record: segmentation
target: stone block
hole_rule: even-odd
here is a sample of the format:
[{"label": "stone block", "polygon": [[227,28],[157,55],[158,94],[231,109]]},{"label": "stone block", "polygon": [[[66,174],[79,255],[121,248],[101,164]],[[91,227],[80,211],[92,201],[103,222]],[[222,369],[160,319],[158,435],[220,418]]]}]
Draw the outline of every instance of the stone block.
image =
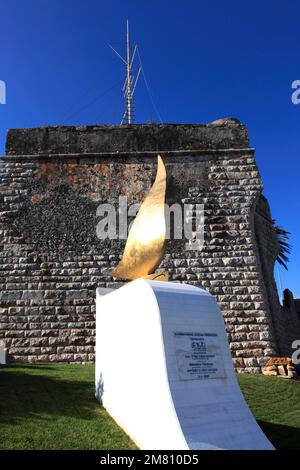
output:
[{"label": "stone block", "polygon": [[262,371],[263,375],[270,376],[277,376],[278,374],[279,373],[275,370],[267,370],[264,368],[262,368]]},{"label": "stone block", "polygon": [[248,367],[253,367],[257,368],[258,364],[259,365],[256,358],[244,358],[245,367],[250,368]]},{"label": "stone block", "polygon": [[16,301],[20,299],[21,299],[22,293],[22,291],[1,291],[0,294],[0,299],[4,301],[6,300],[9,301]]},{"label": "stone block", "polygon": [[281,376],[286,376],[287,374],[284,366],[283,365],[279,365],[277,366],[278,374]]},{"label": "stone block", "polygon": [[39,290],[24,290],[22,294],[22,299],[25,300],[42,300],[44,296],[44,295],[43,291]]}]

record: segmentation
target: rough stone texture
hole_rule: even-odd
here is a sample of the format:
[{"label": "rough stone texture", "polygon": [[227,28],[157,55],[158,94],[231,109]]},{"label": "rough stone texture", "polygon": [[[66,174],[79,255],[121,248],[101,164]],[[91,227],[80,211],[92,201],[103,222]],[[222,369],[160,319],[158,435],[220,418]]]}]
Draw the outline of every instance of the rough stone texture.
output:
[{"label": "rough stone texture", "polygon": [[294,307],[295,313],[299,314],[298,315],[298,318],[300,318],[300,298],[295,298],[294,301]]},{"label": "rough stone texture", "polygon": [[279,325],[280,331],[284,330],[284,334],[280,337],[281,347],[281,352],[287,355],[291,355],[295,350],[291,347],[294,340],[299,340],[300,336],[300,312],[296,310],[296,303],[294,300],[292,292],[288,289],[285,289],[283,293],[283,304],[281,308],[281,313]]},{"label": "rough stone texture", "polygon": [[275,261],[279,250],[279,247],[273,227],[269,204],[264,196],[260,195],[255,211],[255,230],[259,255],[260,266],[265,288],[267,301],[269,305],[269,319],[270,329],[277,343],[277,349],[282,355],[289,356],[293,353],[292,346],[293,341],[300,338],[300,316],[296,309],[292,293],[287,288],[284,292],[283,306],[280,303],[273,273]]},{"label": "rough stone texture", "polygon": [[262,374],[269,376],[278,376],[289,379],[296,378],[298,376],[292,362],[292,359],[287,357],[275,357],[269,359],[266,364],[262,368]]},{"label": "rough stone texture", "polygon": [[[278,333],[274,316],[280,307],[276,296],[272,298],[275,286],[265,251],[273,240],[269,221],[262,230],[256,219],[266,213],[265,207],[256,212],[257,202],[261,200],[262,184],[254,158],[254,151],[249,146],[246,128],[233,119],[225,119],[206,125],[193,125],[70,127],[39,128],[9,131],[7,139],[7,156],[0,160],[1,213],[0,230],[1,244],[0,339],[14,361],[41,361],[92,362],[94,358],[95,310],[95,288],[121,285],[107,276],[107,269],[117,265],[125,243],[124,240],[99,240],[96,236],[96,208],[101,201],[117,204],[119,195],[127,195],[129,204],[141,202],[152,184],[156,171],[156,153],[160,151],[167,168],[167,203],[205,204],[205,242],[202,252],[185,250],[186,240],[172,240],[168,242],[166,256],[161,266],[169,272],[171,281],[186,282],[205,287],[216,297],[224,316],[236,371],[258,373],[269,357],[280,354],[280,338],[285,332]],[[268,282],[264,277],[263,269],[268,270]],[[277,250],[273,247],[272,258]]]},{"label": "rough stone texture", "polygon": [[292,365],[292,359],[288,357],[273,357],[267,361],[266,366],[284,365],[285,366]]},{"label": "rough stone texture", "polygon": [[6,146],[6,155],[32,155],[41,154],[45,155],[71,153],[108,153],[158,151],[166,151],[200,149],[226,149],[230,148],[239,149],[249,145],[246,127],[241,125],[237,119],[228,118],[210,124],[184,125],[173,124],[161,125],[109,126],[90,126],[68,127],[59,126],[28,129],[13,129],[8,132]]}]

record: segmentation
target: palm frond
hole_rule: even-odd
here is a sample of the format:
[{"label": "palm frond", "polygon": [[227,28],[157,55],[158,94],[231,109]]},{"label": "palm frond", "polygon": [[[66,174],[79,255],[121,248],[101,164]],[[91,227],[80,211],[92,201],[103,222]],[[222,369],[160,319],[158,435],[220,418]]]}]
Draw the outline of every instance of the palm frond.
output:
[{"label": "palm frond", "polygon": [[283,227],[279,226],[276,225],[276,222],[273,218],[272,221],[279,246],[279,252],[276,259],[279,264],[283,266],[286,270],[288,270],[287,263],[289,262],[289,258],[288,256],[291,252],[292,247],[291,246],[289,242],[290,238],[290,232],[286,231]]}]

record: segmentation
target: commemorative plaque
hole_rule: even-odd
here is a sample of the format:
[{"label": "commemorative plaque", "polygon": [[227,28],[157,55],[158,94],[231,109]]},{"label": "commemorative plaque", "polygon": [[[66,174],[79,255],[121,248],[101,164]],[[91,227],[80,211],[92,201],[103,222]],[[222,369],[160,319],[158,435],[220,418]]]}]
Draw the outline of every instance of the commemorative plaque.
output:
[{"label": "commemorative plaque", "polygon": [[180,380],[206,379],[223,378],[226,376],[224,366],[222,359],[220,343],[217,333],[183,332],[175,332],[174,334],[176,355],[179,377]]}]

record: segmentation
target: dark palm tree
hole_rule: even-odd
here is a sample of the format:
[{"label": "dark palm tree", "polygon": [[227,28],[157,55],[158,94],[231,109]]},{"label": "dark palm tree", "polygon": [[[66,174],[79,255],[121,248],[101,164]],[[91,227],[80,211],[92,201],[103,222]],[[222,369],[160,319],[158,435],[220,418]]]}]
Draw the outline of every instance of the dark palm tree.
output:
[{"label": "dark palm tree", "polygon": [[280,226],[275,225],[276,221],[273,219],[272,221],[279,246],[279,252],[276,259],[278,263],[282,265],[287,271],[288,269],[287,264],[289,260],[288,256],[291,252],[291,246],[289,243],[289,238],[290,232],[287,231]]}]

